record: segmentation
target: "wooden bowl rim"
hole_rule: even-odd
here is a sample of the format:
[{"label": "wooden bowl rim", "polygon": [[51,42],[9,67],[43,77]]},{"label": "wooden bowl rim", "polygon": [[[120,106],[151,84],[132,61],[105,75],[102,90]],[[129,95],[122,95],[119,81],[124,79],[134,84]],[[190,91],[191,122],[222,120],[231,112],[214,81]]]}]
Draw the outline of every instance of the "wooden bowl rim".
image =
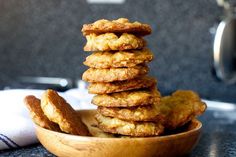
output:
[{"label": "wooden bowl rim", "polygon": [[[59,132],[54,131],[38,126],[40,125],[35,124],[36,126],[36,130],[41,130],[45,131],[49,134],[57,134],[60,136],[66,136],[69,138],[76,140],[76,139],[85,141],[96,140],[115,140],[130,140],[128,141],[137,140],[153,140],[153,139],[162,141],[165,140],[176,139],[181,138],[187,135],[191,135],[195,133],[196,132],[200,131],[202,128],[202,124],[199,120],[195,119],[193,119],[192,122],[198,124],[191,130],[187,130],[189,131],[182,132],[175,134],[160,136],[145,137],[141,137],[123,138],[115,138],[111,137],[105,138],[107,137],[102,137],[84,136],[75,135]],[[96,111],[94,110],[78,110],[79,112],[90,111]]]}]

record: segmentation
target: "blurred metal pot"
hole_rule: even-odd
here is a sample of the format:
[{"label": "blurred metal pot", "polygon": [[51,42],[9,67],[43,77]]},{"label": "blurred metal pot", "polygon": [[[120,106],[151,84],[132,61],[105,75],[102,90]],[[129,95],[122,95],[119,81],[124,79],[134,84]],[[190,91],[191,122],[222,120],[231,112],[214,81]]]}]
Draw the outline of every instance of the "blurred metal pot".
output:
[{"label": "blurred metal pot", "polygon": [[230,84],[235,83],[236,83],[236,6],[236,1],[231,1],[217,0],[218,4],[223,7],[225,11],[225,15],[224,19],[220,22],[216,30],[214,40],[213,51],[214,67],[217,77],[223,81]]}]

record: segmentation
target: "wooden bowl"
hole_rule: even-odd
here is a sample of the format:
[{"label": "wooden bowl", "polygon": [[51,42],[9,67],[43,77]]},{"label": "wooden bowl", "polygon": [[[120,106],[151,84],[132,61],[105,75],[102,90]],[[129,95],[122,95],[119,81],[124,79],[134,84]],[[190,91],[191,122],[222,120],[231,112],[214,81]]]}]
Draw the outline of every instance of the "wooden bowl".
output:
[{"label": "wooden bowl", "polygon": [[103,138],[108,134],[102,133],[97,127],[93,127],[96,125],[96,121],[93,117],[97,110],[82,110],[77,112],[82,118],[83,122],[87,125],[90,131],[93,136],[98,136],[100,137],[95,137],[77,136],[64,133],[57,132],[45,129],[39,126],[36,126],[36,133],[39,140],[44,147],[49,151],[54,154],[58,156],[73,157],[71,156],[88,157],[119,157],[123,156],[128,157],[143,157],[156,156],[160,157],[179,156],[185,155],[191,152],[191,151],[197,143],[199,139],[200,131],[202,126],[201,122],[195,119],[191,122],[183,129],[178,133],[173,134],[154,137],[130,138]]}]

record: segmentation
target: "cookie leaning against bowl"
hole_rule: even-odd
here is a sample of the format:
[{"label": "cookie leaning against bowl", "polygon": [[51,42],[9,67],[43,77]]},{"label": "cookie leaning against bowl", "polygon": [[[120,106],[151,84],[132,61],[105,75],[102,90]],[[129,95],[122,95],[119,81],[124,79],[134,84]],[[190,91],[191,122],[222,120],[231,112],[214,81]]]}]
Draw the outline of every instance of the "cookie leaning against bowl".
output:
[{"label": "cookie leaning against bowl", "polygon": [[129,67],[133,67],[139,64],[142,64],[150,62],[153,58],[153,54],[152,53],[149,49],[145,48],[141,50],[119,51],[111,52],[95,52],[87,57],[85,63],[84,61],[84,65],[86,65],[92,68],[112,68]]},{"label": "cookie leaning against bowl", "polygon": [[155,101],[156,103],[160,102],[160,93],[155,89],[143,89],[139,90],[135,90],[119,92],[108,94],[100,94],[93,97],[92,102],[95,105],[103,107],[125,107],[142,106],[146,106],[154,103]]},{"label": "cookie leaning against bowl", "polygon": [[122,50],[140,49],[144,48],[146,45],[146,41],[141,37],[136,36],[132,34],[122,33],[124,34],[118,35],[117,35],[113,33],[104,33],[106,34],[95,35],[97,34],[92,34],[86,35],[87,44],[84,46],[84,51],[110,51],[117,50],[124,51]]},{"label": "cookie leaning against bowl", "polygon": [[162,123],[154,122],[134,122],[121,120],[117,118],[106,117],[98,113],[98,114],[95,115],[95,117],[98,123],[98,127],[105,132],[107,132],[117,134],[134,136],[141,137],[150,136],[154,136],[161,135],[164,131],[164,127],[160,124]]},{"label": "cookie leaning against bowl", "polygon": [[60,130],[59,126],[55,123],[49,120],[41,108],[40,104],[40,100],[35,97],[36,96],[31,95],[24,97],[24,102],[28,109],[30,113],[31,119],[32,117],[33,122],[42,127],[48,129],[55,131],[60,131]]},{"label": "cookie leaning against bowl", "polygon": [[142,36],[151,34],[151,30],[152,32],[150,25],[146,24],[143,24],[139,22],[130,22],[128,19],[124,18],[118,18],[120,19],[110,21],[105,19],[102,19],[95,22],[91,24],[84,24],[82,30],[83,35],[85,36],[89,34],[95,33],[96,34],[101,34],[110,32],[111,33],[122,33],[127,32],[125,33],[135,34],[139,36]]},{"label": "cookie leaning against bowl", "polygon": [[157,80],[154,78],[148,76],[145,76],[137,78],[131,80],[119,81],[104,83],[93,83],[89,84],[88,88],[88,92],[92,94],[105,94],[117,92],[132,90],[136,89],[147,88],[154,86],[157,84]]},{"label": "cookie leaning against bowl", "polygon": [[205,103],[201,101],[201,100],[198,94],[190,90],[178,90],[175,92],[170,96],[166,96],[161,98],[160,108],[163,113],[163,116],[165,116],[165,123],[163,123],[164,126],[169,129],[174,129],[179,127],[185,124],[193,119],[197,116],[202,114],[206,109],[207,107]]},{"label": "cookie leaning against bowl", "polygon": [[84,125],[80,118],[76,112],[62,97],[58,95],[56,91],[50,90],[46,90],[48,91],[45,91],[42,97],[41,104],[42,109],[47,117],[52,121],[56,123],[60,126],[61,130],[67,133],[77,135],[83,135],[85,136],[90,135],[88,130],[85,124]]},{"label": "cookie leaning against bowl", "polygon": [[83,73],[82,78],[84,80],[88,82],[110,82],[128,80],[133,79],[139,77],[148,73],[148,66],[144,65],[136,65],[138,66],[127,68],[116,68],[104,69],[100,69],[90,68]]}]

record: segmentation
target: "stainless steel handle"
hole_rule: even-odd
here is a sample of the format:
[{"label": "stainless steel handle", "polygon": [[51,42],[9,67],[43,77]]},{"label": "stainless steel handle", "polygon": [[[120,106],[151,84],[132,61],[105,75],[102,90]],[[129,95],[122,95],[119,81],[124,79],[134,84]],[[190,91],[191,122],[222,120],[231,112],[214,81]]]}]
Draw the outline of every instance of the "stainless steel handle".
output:
[{"label": "stainless steel handle", "polygon": [[214,66],[216,73],[217,77],[226,82],[230,84],[235,83],[236,81],[236,18],[229,17],[231,18],[227,18],[220,23],[216,31],[213,48],[213,52]]}]

